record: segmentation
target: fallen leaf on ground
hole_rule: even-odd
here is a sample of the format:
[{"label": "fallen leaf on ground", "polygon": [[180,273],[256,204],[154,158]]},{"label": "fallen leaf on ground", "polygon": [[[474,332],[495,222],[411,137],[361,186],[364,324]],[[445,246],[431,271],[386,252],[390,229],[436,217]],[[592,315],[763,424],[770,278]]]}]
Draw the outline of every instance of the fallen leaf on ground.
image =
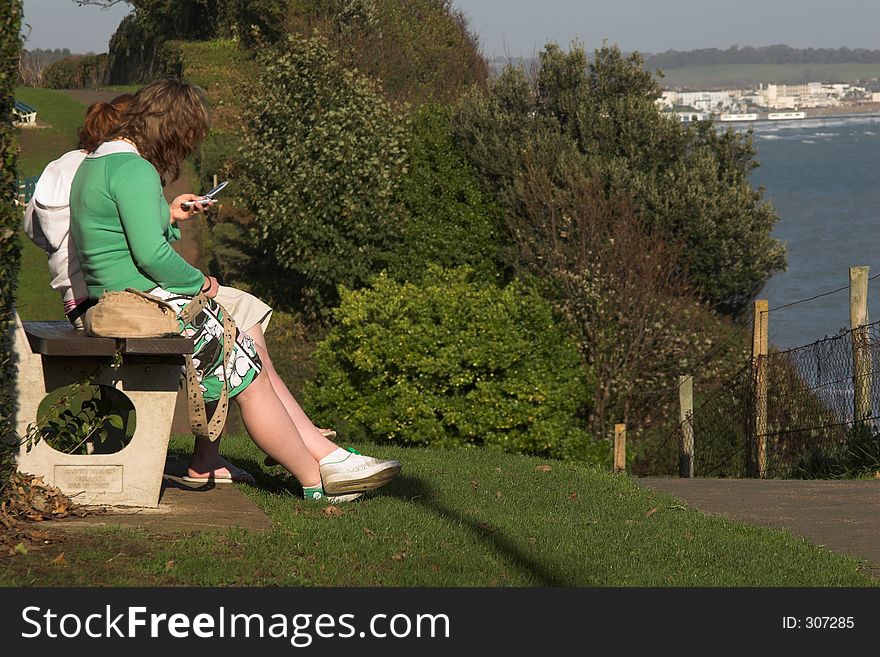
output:
[{"label": "fallen leaf on ground", "polygon": [[653,508],[652,508],[645,513],[645,517],[649,517],[656,513],[658,509],[655,507]]},{"label": "fallen leaf on ground", "polygon": [[166,563],[165,568],[165,572],[169,572],[173,569],[175,565],[175,561],[173,560],[168,560]]},{"label": "fallen leaf on ground", "polygon": [[576,491],[572,491],[567,497],[569,501],[573,502],[577,501],[578,497],[578,495]]},{"label": "fallen leaf on ground", "polygon": [[406,557],[406,553],[404,552],[400,552],[402,553],[397,553],[393,555],[392,555],[391,559],[397,561],[401,561]]},{"label": "fallen leaf on ground", "polygon": [[501,491],[496,491],[496,495],[495,493],[497,499],[501,499],[502,498],[502,494]]},{"label": "fallen leaf on ground", "polygon": [[330,516],[341,516],[344,512],[338,506],[330,505],[323,509],[323,514]]},{"label": "fallen leaf on ground", "polygon": [[470,484],[473,490],[475,490],[478,488],[478,484],[479,485],[477,480],[472,480],[471,479]]},{"label": "fallen leaf on ground", "polygon": [[55,558],[50,561],[51,564],[55,566],[66,566],[67,564],[64,553],[62,552]]},{"label": "fallen leaf on ground", "polygon": [[542,464],[534,467],[535,471],[539,472],[548,473],[552,471],[552,470],[551,466],[544,464]]},{"label": "fallen leaf on ground", "polygon": [[375,535],[373,531],[370,529],[364,526],[363,530],[366,535],[371,539],[375,539]]}]

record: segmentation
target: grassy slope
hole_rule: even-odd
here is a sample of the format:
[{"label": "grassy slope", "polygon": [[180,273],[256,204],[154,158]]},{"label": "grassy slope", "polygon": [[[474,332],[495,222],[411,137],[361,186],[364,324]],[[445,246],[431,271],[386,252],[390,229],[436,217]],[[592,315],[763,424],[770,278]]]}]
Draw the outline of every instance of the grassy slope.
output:
[{"label": "grassy slope", "polygon": [[670,69],[664,70],[665,78],[661,81],[664,87],[682,86],[693,87],[726,86],[746,86],[759,83],[804,83],[809,81],[838,82],[852,81],[880,76],[880,64],[819,64],[789,65],[758,64],[754,65],[728,65],[693,67]]},{"label": "grassy slope", "polygon": [[[81,126],[86,106],[74,100],[62,92],[46,89],[16,88],[16,98],[38,109],[38,121],[50,127],[19,130],[19,142],[21,153],[19,169],[21,177],[38,175],[49,162],[75,147],[77,129]],[[63,310],[57,293],[50,289],[46,254],[33,244],[22,234],[22,264],[17,294],[17,307],[21,318],[27,320],[64,319]]]},{"label": "grassy slope", "polygon": [[[265,534],[235,530],[153,537],[140,532],[96,530],[63,543],[0,562],[0,585],[247,585],[324,586],[330,585],[469,586],[870,586],[876,583],[859,571],[858,561],[841,557],[783,532],[738,525],[685,508],[672,498],[639,488],[628,477],[561,462],[550,462],[551,472],[535,470],[542,460],[488,450],[434,450],[368,446],[369,451],[399,458],[405,465],[403,475],[389,487],[363,501],[340,506],[342,515],[328,515],[323,504],[301,501],[296,484],[277,469],[267,473],[259,468],[260,454],[247,438],[224,438],[224,446],[233,460],[257,474],[259,488],[241,487],[272,517],[273,529]],[[186,454],[190,441],[175,438],[174,447]],[[50,563],[63,551],[65,566]]]}]

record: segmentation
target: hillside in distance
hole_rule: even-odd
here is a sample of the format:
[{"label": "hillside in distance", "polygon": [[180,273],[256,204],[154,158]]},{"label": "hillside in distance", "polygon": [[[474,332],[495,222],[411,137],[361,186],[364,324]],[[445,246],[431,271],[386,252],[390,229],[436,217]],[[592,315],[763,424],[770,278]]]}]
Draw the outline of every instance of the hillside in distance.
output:
[{"label": "hillside in distance", "polygon": [[[732,46],[724,50],[713,48],[685,51],[670,50],[662,53],[641,53],[645,60],[645,69],[663,72],[662,85],[667,88],[696,89],[751,87],[763,83],[776,83],[795,84],[811,81],[834,82],[861,82],[871,89],[880,89],[880,50],[839,48],[835,49],[797,49],[782,45],[761,47],[744,47]],[[500,72],[506,65],[520,66],[532,71],[538,64],[536,57],[495,58],[490,64],[494,73]]]}]

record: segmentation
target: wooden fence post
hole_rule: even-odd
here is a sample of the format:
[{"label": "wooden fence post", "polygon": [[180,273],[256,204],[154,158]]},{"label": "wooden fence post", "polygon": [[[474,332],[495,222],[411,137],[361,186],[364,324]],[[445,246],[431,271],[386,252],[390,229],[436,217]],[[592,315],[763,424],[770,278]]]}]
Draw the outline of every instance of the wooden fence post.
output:
[{"label": "wooden fence post", "polygon": [[768,425],[767,416],[768,412],[766,359],[768,352],[769,309],[767,300],[755,300],[754,305],[753,338],[752,358],[753,378],[755,386],[754,395],[754,410],[752,432],[751,438],[753,443],[748,451],[751,456],[746,466],[749,476],[764,478],[766,474],[767,443],[766,438]]},{"label": "wooden fence post", "polygon": [[693,414],[693,377],[689,375],[681,375],[679,379],[680,425],[679,476],[683,478],[694,478],[694,437]]},{"label": "wooden fence post", "polygon": [[850,293],[850,318],[853,358],[854,420],[857,427],[872,415],[871,402],[871,355],[868,348],[868,323],[867,292],[869,267],[865,266],[849,267]]},{"label": "wooden fence post", "polygon": [[624,472],[626,469],[626,424],[619,423],[614,425],[614,472]]}]

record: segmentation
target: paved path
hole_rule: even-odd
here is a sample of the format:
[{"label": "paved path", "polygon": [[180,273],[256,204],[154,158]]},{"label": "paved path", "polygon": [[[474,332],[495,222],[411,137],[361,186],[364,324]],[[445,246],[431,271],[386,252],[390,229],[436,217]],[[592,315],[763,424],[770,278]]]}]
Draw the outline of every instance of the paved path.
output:
[{"label": "paved path", "polygon": [[231,484],[190,484],[182,480],[187,464],[186,460],[170,457],[166,465],[162,492],[158,509],[129,509],[118,507],[109,509],[108,513],[61,521],[56,525],[59,530],[73,531],[101,526],[115,526],[136,527],[151,533],[179,532],[183,533],[236,527],[256,531],[265,531],[271,528],[271,520],[253,501]]},{"label": "paved path", "polygon": [[703,511],[738,521],[775,528],[782,528],[838,553],[866,560],[875,575],[880,575],[880,480],[858,481],[794,480],[640,478],[635,480],[638,484],[668,493]]}]

